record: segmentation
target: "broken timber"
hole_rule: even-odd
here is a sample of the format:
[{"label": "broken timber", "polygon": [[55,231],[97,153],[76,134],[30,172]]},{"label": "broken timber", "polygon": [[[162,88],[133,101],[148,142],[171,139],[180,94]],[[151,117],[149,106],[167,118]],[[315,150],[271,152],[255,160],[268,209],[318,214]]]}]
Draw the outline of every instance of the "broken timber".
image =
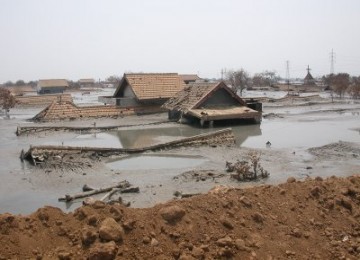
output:
[{"label": "broken timber", "polygon": [[65,201],[67,202],[81,198],[89,197],[89,196],[93,195],[107,192],[111,192],[114,189],[124,190],[131,186],[129,182],[127,181],[122,181],[116,185],[105,188],[96,189],[94,190],[81,193],[77,194],[71,195],[66,194],[65,196],[58,199],[60,201]]},{"label": "broken timber", "polygon": [[103,131],[107,131],[114,130],[127,127],[132,127],[150,125],[155,125],[167,123],[171,122],[167,120],[166,120],[165,121],[161,121],[149,123],[139,124],[118,125],[102,126],[95,126],[97,125],[89,126],[36,126],[18,126],[16,131],[16,135],[19,136],[25,134],[29,134],[34,132],[57,131],[79,131],[90,132],[96,130]]},{"label": "broken timber", "polygon": [[79,153],[77,154],[86,153],[96,153],[99,155],[108,156],[112,155],[131,154],[142,153],[148,151],[158,151],[156,150],[175,148],[180,146],[195,145],[205,144],[224,143],[235,143],[235,138],[231,128],[227,128],[221,130],[203,134],[198,135],[164,143],[140,148],[109,148],[87,147],[58,146],[31,146],[27,152],[21,157],[31,162],[35,165],[43,163],[47,160],[56,158],[57,159],[62,156],[68,153]]}]

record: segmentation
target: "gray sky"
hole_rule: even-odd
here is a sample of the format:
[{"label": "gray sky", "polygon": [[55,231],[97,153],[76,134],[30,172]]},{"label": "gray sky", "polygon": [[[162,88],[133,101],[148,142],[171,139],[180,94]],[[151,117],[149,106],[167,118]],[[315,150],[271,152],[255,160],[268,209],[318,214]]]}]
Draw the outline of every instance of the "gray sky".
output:
[{"label": "gray sky", "polygon": [[333,48],[336,55],[335,72],[347,72],[353,75],[360,75],[360,0],[354,0],[180,0],[45,0],[0,0],[0,82],[22,79],[26,81],[47,78],[64,78],[74,80],[81,78],[105,78],[111,75],[121,75],[125,72],[163,72],[198,73],[202,77],[220,77],[221,68],[235,69],[243,68],[251,74],[265,70],[275,70],[285,78],[286,60],[290,60],[290,77],[304,77],[308,63],[314,76],[330,73],[330,61],[329,54]]}]

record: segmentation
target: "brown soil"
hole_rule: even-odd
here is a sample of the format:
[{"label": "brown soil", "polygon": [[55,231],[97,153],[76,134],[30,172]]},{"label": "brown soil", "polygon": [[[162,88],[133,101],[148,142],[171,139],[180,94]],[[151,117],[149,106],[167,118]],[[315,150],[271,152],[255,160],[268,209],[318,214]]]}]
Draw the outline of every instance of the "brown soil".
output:
[{"label": "brown soil", "polygon": [[7,214],[0,215],[0,259],[222,259],[360,259],[360,176],[352,176],[347,178],[311,179],[300,182],[290,177],[286,183],[275,186],[262,186],[245,189],[231,189],[218,186],[207,194],[170,202],[143,209],[129,208],[119,205],[106,205],[99,201],[91,206],[84,206],[71,213],[67,214],[56,208],[45,207],[28,216],[18,216]]}]

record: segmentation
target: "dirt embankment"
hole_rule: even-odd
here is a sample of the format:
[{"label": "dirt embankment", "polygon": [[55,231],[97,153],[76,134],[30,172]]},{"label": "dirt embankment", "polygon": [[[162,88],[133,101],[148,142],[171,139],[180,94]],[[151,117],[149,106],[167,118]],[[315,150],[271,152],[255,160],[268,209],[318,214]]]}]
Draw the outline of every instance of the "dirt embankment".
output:
[{"label": "dirt embankment", "polygon": [[360,259],[360,176],[352,176],[347,178],[309,179],[301,183],[290,177],[286,183],[275,186],[263,186],[246,189],[233,189],[217,187],[207,194],[157,205],[151,208],[139,209],[127,208],[120,205],[106,205],[101,202],[97,202],[91,206],[84,206],[71,213],[66,214],[55,208],[45,207],[28,216],[17,216],[6,214],[0,215],[0,259],[170,259]]}]

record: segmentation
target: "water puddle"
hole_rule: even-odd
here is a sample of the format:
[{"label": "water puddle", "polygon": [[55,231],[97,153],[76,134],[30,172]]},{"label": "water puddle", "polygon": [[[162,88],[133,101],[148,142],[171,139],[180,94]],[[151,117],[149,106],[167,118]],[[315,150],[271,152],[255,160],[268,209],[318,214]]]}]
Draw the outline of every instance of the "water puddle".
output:
[{"label": "water puddle", "polygon": [[166,169],[176,169],[189,168],[197,166],[207,161],[207,160],[202,157],[198,156],[183,156],[161,155],[141,155],[139,156],[131,156],[114,161],[107,163],[108,167],[115,170],[145,170],[149,169],[153,170]]}]

